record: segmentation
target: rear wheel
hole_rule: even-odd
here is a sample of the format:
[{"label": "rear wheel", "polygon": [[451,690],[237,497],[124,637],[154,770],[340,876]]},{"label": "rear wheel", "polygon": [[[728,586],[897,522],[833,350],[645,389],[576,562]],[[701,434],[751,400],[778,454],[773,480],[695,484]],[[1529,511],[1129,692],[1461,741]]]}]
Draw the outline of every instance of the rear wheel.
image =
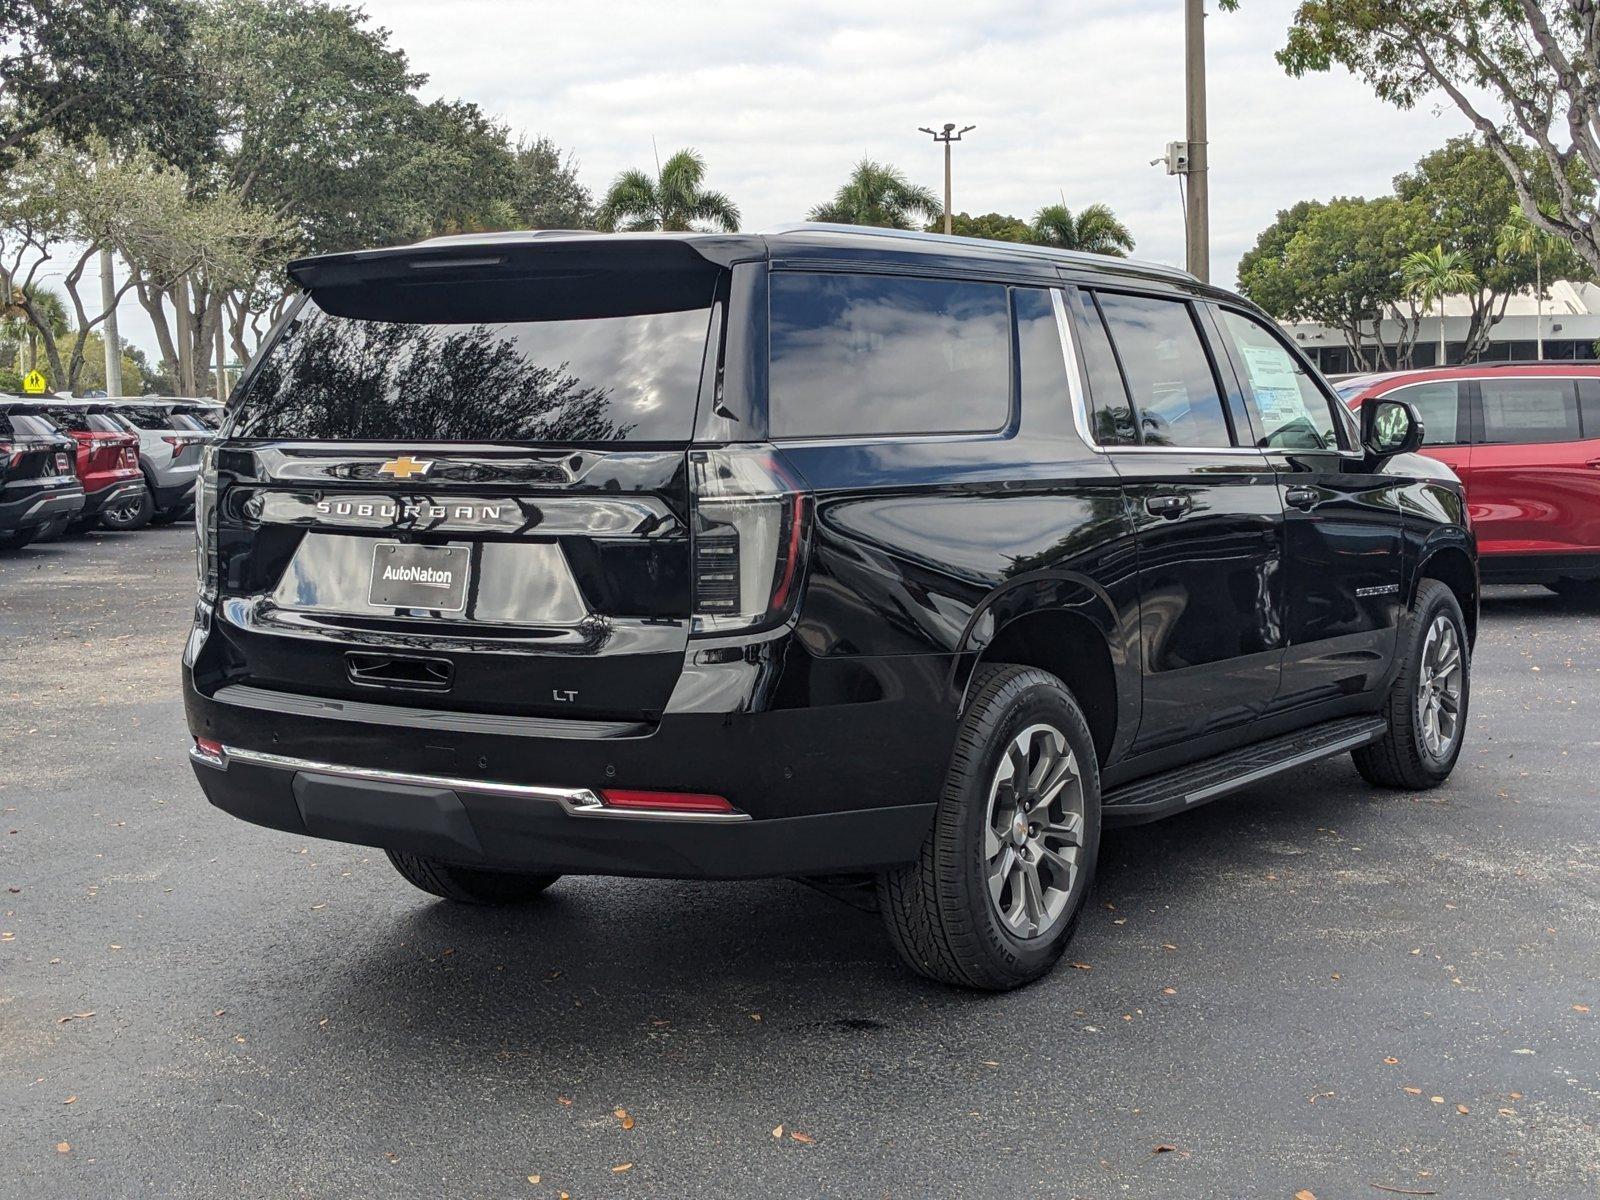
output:
[{"label": "rear wheel", "polygon": [[1462,613],[1454,594],[1441,581],[1422,580],[1406,626],[1401,635],[1405,658],[1382,709],[1389,726],[1382,740],[1351,753],[1358,771],[1370,782],[1380,786],[1419,790],[1437,787],[1450,775],[1462,748],[1470,689],[1470,656]]},{"label": "rear wheel", "polygon": [[124,531],[140,529],[148,524],[154,512],[154,503],[149,490],[145,489],[140,492],[136,498],[119,502],[102,510],[99,516],[101,525],[109,530]]},{"label": "rear wheel", "polygon": [[1012,989],[1045,975],[1059,959],[1076,926],[1094,873],[1100,834],[1099,779],[1092,738],[1076,701],[1060,679],[1036,668],[1000,665],[981,668],[971,685],[971,696],[932,828],[915,863],[886,872],[879,881],[880,904],[891,939],[903,960],[916,972],[948,984],[992,990]]},{"label": "rear wheel", "polygon": [[0,550],[14,550],[22,548],[34,540],[39,531],[36,526],[23,529],[0,532]]},{"label": "rear wheel", "polygon": [[561,876],[553,874],[530,874],[474,869],[446,863],[430,857],[394,851],[386,851],[391,863],[406,880],[425,892],[453,901],[485,905],[512,905],[530,901],[543,892]]}]

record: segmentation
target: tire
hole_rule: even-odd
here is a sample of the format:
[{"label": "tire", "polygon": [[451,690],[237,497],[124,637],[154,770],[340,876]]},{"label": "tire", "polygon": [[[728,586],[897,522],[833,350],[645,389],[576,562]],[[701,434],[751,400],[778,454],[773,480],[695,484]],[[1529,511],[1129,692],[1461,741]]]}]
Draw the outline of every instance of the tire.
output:
[{"label": "tire", "polygon": [[[1382,740],[1351,752],[1360,774],[1373,785],[1417,791],[1437,787],[1448,778],[1460,754],[1464,738],[1470,695],[1470,656],[1461,609],[1452,591],[1440,581],[1425,579],[1419,583],[1416,597],[1401,635],[1404,658],[1381,711],[1389,726]],[[1435,745],[1425,717],[1431,702],[1423,693],[1425,667],[1431,676],[1440,743]],[[1447,649],[1439,646],[1447,626],[1454,641],[1458,670],[1440,675]],[[1441,740],[1448,723],[1448,744]]]},{"label": "tire", "polygon": [[[1035,668],[998,664],[979,668],[969,688],[969,699],[933,824],[916,862],[883,873],[878,880],[879,904],[892,942],[904,962],[916,973],[950,985],[996,991],[1011,989],[1040,978],[1054,967],[1074,932],[1093,879],[1100,838],[1099,776],[1092,737],[1077,702],[1059,678]],[[1016,759],[1009,752],[1023,744],[1030,770],[1040,770],[1051,752],[1072,772],[1045,807],[1046,819],[1030,823],[1012,803]],[[1063,833],[1076,815],[1076,847]],[[1036,887],[1026,887],[1030,856]],[[1039,794],[1024,790],[1023,798],[1036,801]]]},{"label": "tire", "polygon": [[34,540],[39,532],[39,527],[30,527],[22,529],[0,532],[0,551],[9,551],[21,549]]},{"label": "tire", "polygon": [[55,540],[63,536],[68,530],[70,523],[70,517],[59,517],[39,529],[35,540],[39,542],[47,542]]},{"label": "tire", "polygon": [[129,531],[141,529],[149,524],[155,510],[152,496],[147,487],[141,494],[141,498],[136,504],[132,502],[103,509],[98,515],[101,525],[108,530],[119,531]]},{"label": "tire", "polygon": [[449,864],[429,857],[391,850],[386,852],[397,871],[409,882],[423,891],[456,902],[484,905],[515,905],[533,900],[561,877],[553,874],[529,874],[476,869]]},{"label": "tire", "polygon": [[163,526],[170,525],[177,521],[182,514],[181,506],[167,509],[159,509],[152,513],[149,523],[156,526]]}]

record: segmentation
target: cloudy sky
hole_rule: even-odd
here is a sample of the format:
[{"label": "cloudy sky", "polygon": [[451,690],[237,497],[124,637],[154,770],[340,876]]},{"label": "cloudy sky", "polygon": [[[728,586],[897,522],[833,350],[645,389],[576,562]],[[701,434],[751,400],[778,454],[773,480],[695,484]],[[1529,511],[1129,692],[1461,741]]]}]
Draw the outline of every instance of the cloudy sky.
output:
[{"label": "cloudy sky", "polygon": [[[914,3],[814,0],[805,6],[680,0],[670,3],[548,3],[524,0],[366,0],[365,9],[430,77],[424,95],[471,99],[518,131],[547,135],[577,155],[583,179],[598,195],[619,170],[653,164],[652,138],[664,157],[681,146],[695,146],[709,162],[709,184],[733,196],[749,230],[795,219],[828,196],[862,155],[892,162],[932,188],[940,186],[940,152],[917,127],[953,121],[978,127],[956,150],[955,208],[1029,215],[1045,203],[1108,203],[1133,230],[1139,257],[1182,263],[1183,237],[1177,182],[1150,162],[1184,129],[1182,0],[918,0]],[[1393,175],[1466,126],[1452,108],[1391,109],[1345,73],[1290,80],[1273,59],[1295,7],[1293,0],[1244,0],[1240,12],[1209,17],[1213,277],[1231,286],[1239,257],[1278,210],[1304,198],[1382,194]],[[153,350],[148,324],[127,304],[123,332]]]}]

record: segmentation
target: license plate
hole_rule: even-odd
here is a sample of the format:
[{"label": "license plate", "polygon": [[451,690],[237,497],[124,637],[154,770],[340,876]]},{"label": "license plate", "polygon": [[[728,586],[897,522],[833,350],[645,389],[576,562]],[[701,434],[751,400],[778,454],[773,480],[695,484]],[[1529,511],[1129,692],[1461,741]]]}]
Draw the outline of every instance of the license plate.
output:
[{"label": "license plate", "polygon": [[385,608],[418,609],[441,612],[460,612],[464,610],[470,567],[470,548],[464,545],[432,546],[378,541],[375,545],[369,599],[372,605]]},{"label": "license plate", "polygon": [[58,452],[54,456],[55,471],[57,475],[64,475],[69,473],[71,468],[69,456],[65,453]]}]

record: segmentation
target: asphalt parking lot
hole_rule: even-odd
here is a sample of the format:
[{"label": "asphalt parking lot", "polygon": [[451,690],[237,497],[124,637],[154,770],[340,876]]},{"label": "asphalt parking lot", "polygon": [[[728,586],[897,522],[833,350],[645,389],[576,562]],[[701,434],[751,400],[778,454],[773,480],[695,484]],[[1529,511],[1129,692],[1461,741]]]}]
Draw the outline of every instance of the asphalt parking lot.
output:
[{"label": "asphalt parking lot", "polygon": [[184,526],[32,547],[0,558],[0,939],[0,1195],[8,1197],[923,1197],[1452,1197],[1597,1197],[1600,1184],[1600,612],[1575,612],[1536,588],[1491,591],[1477,651],[1469,743],[1454,780],[1430,795],[1372,794],[1343,757],[1160,825],[1109,834],[1096,893],[1067,966],[1040,985],[1003,997],[953,993],[903,973],[872,917],[790,882],[716,885],[570,878],[523,912],[468,910],[433,901],[400,880],[381,854],[239,824],[205,805],[186,760],[177,660],[192,600],[191,531]]}]

